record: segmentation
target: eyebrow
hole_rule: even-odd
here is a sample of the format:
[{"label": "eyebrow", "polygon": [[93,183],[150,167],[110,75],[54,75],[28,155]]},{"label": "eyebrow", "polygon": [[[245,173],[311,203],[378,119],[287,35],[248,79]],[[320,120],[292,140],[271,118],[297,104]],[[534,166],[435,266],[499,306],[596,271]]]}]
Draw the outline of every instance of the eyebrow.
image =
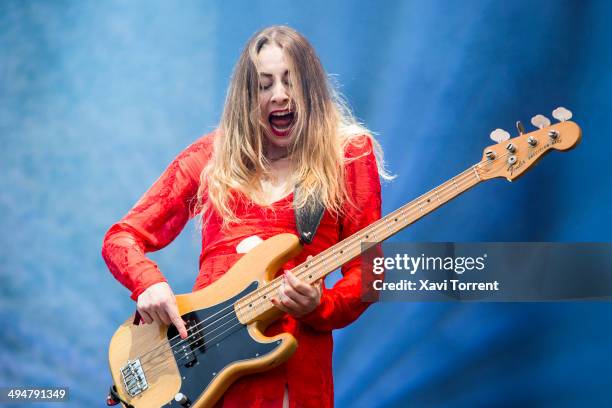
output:
[{"label": "eyebrow", "polygon": [[[264,72],[260,72],[259,75],[266,77],[273,77],[273,74],[268,73]],[[289,71],[287,70],[285,70],[284,74],[283,72],[283,77],[285,77],[289,75]]]}]

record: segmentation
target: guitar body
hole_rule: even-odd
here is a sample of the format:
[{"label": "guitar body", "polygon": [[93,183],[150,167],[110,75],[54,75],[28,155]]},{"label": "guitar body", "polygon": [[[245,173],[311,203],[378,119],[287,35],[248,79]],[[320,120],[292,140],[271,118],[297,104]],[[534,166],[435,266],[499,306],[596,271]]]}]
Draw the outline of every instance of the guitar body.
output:
[{"label": "guitar body", "polygon": [[175,395],[181,393],[189,399],[191,407],[211,407],[234,381],[244,375],[264,371],[279,365],[287,360],[297,348],[297,342],[291,334],[284,333],[271,337],[264,336],[263,332],[269,323],[281,316],[281,312],[274,308],[268,313],[259,317],[257,321],[247,324],[241,323],[236,316],[234,302],[271,280],[282,265],[301,251],[301,246],[297,237],[291,234],[280,234],[261,243],[246,254],[221,278],[209,286],[193,293],[176,296],[179,313],[188,324],[190,340],[182,340],[173,326],[155,324],[133,325],[134,315],[120,326],[111,339],[109,351],[109,361],[111,372],[119,397],[135,407],[183,406],[175,401]]},{"label": "guitar body", "polygon": [[[284,333],[268,338],[263,333],[268,324],[280,316],[281,312],[271,304],[270,299],[280,287],[280,279],[273,279],[282,265],[302,250],[297,236],[290,234],[280,234],[261,243],[244,256],[220,279],[205,289],[190,294],[177,296],[178,312],[187,322],[189,338],[181,341],[174,326],[155,324],[135,326],[132,317],[119,327],[110,343],[109,360],[112,377],[120,399],[137,408],[168,406],[212,407],[234,380],[244,375],[265,371],[286,361],[296,349],[297,343],[292,335]],[[524,135],[522,125],[518,126],[520,135],[511,139],[508,133],[499,128],[490,135],[497,143],[484,150],[482,160],[453,178],[292,269],[293,274],[306,283],[313,284],[358,255],[373,242],[381,242],[484,180],[501,177],[511,181],[517,179],[551,150],[565,151],[574,147],[581,140],[581,129],[576,123],[568,121],[572,115],[566,108],[556,108],[552,115],[562,122],[551,125],[549,120],[540,114],[532,118],[532,123],[539,129]]]}]

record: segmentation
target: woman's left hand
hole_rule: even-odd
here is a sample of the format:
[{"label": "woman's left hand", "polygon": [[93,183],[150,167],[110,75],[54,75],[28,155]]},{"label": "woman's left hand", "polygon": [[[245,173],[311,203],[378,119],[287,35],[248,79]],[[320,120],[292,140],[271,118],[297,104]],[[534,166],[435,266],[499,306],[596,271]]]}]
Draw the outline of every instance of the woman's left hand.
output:
[{"label": "woman's left hand", "polygon": [[272,298],[272,303],[278,308],[291,315],[297,319],[311,312],[320,304],[321,296],[321,280],[312,285],[304,282],[288,271],[286,271],[276,298]]}]

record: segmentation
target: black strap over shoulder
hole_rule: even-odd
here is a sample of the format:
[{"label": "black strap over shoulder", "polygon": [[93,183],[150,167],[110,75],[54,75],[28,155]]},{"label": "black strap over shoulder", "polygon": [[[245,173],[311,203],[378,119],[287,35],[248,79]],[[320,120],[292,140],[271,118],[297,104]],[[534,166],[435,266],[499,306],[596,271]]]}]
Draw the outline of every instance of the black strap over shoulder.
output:
[{"label": "black strap over shoulder", "polygon": [[295,203],[300,201],[299,199],[304,192],[297,184],[294,190],[294,201],[293,199],[297,231],[301,242],[305,244],[310,244],[314,238],[316,232],[324,213],[325,208],[319,200],[314,197],[309,198],[305,206],[297,209]]}]

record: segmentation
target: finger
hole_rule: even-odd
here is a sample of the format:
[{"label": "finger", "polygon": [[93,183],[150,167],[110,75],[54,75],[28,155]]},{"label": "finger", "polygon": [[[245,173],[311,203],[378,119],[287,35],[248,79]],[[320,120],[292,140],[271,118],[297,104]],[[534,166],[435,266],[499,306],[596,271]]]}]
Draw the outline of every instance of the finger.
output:
[{"label": "finger", "polygon": [[294,289],[302,295],[309,297],[313,297],[314,293],[312,286],[302,281],[289,271],[285,271],[285,275],[287,283]]},{"label": "finger", "polygon": [[164,308],[157,310],[159,316],[161,320],[164,324],[169,325],[171,324],[171,320],[167,312]]},{"label": "finger", "polygon": [[178,312],[176,305],[170,305],[166,310],[172,323],[177,329],[181,338],[184,339],[187,337],[187,330],[184,322]]},{"label": "finger", "polygon": [[277,308],[286,313],[289,313],[289,309],[288,311],[285,306],[277,299],[279,298],[272,298],[271,301],[274,305]]},{"label": "finger", "polygon": [[[281,288],[282,294],[284,295],[283,298],[288,298],[301,307],[306,307],[313,301],[314,297],[305,296],[300,293],[288,284]],[[316,296],[316,291],[315,294]]]},{"label": "finger", "polygon": [[321,279],[319,279],[315,284],[314,286],[317,291],[319,296],[322,294],[323,288],[323,280]]},{"label": "finger", "polygon": [[159,315],[158,310],[154,309],[153,309],[148,312],[153,321],[159,324],[163,324],[162,320]]},{"label": "finger", "polygon": [[288,296],[283,292],[281,292],[281,297],[280,295],[279,300],[283,306],[287,309],[289,313],[293,314],[300,311],[303,307],[294,300]]},{"label": "finger", "polygon": [[147,324],[151,324],[153,321],[153,320],[149,314],[145,311],[144,310],[140,310],[139,312],[143,321]]}]

